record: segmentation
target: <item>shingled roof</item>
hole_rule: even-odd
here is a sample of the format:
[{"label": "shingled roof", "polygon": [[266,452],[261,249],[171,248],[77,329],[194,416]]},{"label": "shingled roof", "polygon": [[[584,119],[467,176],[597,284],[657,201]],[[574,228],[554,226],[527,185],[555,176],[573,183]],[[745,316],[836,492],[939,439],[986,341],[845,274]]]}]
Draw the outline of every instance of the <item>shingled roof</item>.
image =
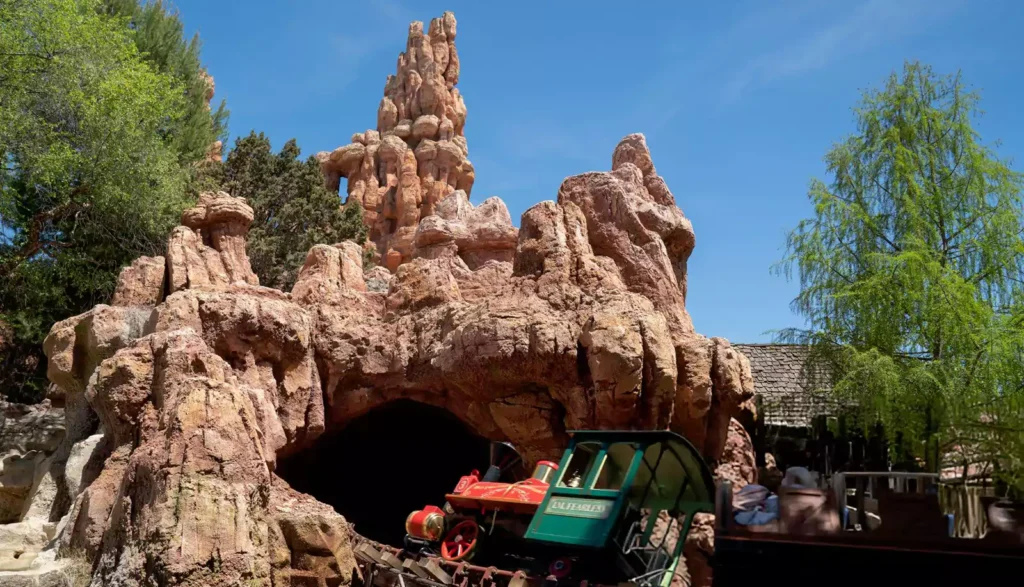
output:
[{"label": "shingled roof", "polygon": [[[755,392],[762,397],[761,410],[768,426],[801,427],[810,426],[813,418],[820,415],[831,415],[837,413],[837,404],[827,395],[827,388],[816,388],[811,382],[807,368],[808,348],[803,345],[777,344],[732,344],[750,360],[754,380]],[[825,378],[819,377],[818,384]]]}]

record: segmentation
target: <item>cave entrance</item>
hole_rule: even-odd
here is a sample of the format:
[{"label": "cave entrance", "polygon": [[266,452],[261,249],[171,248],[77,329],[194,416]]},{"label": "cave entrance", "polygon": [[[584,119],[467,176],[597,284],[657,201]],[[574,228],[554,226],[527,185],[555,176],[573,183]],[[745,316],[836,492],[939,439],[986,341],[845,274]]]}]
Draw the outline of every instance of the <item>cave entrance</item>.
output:
[{"label": "cave entrance", "polygon": [[475,468],[484,473],[489,463],[489,441],[477,435],[448,410],[409,400],[396,400],[376,408],[352,421],[337,431],[324,434],[311,447],[278,463],[276,472],[294,488],[331,506],[351,523],[359,535],[400,548],[405,534],[404,524],[408,514],[427,505],[444,506],[445,494],[451,492],[461,477]]}]

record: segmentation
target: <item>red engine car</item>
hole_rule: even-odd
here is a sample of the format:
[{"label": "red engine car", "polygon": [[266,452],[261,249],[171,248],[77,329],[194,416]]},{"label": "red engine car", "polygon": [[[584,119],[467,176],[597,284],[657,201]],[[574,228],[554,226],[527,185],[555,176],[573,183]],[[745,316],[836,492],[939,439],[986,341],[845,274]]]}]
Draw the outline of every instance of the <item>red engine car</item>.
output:
[{"label": "red engine car", "polygon": [[534,514],[541,503],[558,470],[558,464],[548,461],[539,461],[530,477],[515,481],[501,481],[521,460],[513,447],[506,443],[493,443],[491,465],[483,478],[476,469],[460,479],[451,493],[447,494],[444,507],[429,505],[410,514],[406,521],[406,546],[419,551],[439,548],[439,556],[450,561],[468,560],[477,554],[480,534],[487,534],[488,550],[506,552],[511,544],[519,544]]}]

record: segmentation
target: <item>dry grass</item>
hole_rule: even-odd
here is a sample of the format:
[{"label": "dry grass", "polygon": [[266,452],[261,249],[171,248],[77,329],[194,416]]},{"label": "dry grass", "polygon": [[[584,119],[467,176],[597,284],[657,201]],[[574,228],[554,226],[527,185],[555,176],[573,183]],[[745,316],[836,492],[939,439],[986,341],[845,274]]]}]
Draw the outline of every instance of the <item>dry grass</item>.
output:
[{"label": "dry grass", "polygon": [[63,587],[87,587],[91,584],[92,565],[84,555],[75,554],[67,557],[63,557],[60,559],[65,565],[58,571],[61,575]]}]

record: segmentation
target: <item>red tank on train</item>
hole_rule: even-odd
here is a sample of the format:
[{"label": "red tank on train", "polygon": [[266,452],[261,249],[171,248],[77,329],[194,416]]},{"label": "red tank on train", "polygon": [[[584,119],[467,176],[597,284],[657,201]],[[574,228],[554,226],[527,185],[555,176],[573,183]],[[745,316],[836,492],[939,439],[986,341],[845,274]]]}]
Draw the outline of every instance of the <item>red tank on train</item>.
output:
[{"label": "red tank on train", "polygon": [[453,491],[447,495],[444,507],[429,505],[410,514],[406,519],[407,545],[419,550],[440,543],[440,557],[452,561],[466,560],[476,555],[478,534],[485,531],[488,535],[488,543],[521,539],[538,507],[542,502],[558,470],[558,464],[548,461],[538,462],[529,478],[511,482],[501,481],[502,477],[510,475],[515,468],[521,464],[521,459],[512,446],[506,443],[494,443],[491,448],[492,464],[482,478],[478,469],[460,478]]}]

